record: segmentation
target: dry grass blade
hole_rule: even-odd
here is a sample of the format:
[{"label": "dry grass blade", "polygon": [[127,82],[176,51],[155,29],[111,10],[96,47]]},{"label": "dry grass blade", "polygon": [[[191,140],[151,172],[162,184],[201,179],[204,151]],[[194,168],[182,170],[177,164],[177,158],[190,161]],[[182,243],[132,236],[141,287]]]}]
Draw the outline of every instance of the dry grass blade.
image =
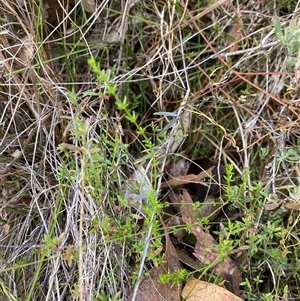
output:
[{"label": "dry grass blade", "polygon": [[230,1],[228,0],[218,0],[216,1],[211,3],[198,14],[194,16],[192,16],[189,20],[182,24],[182,26],[183,28],[189,25],[193,22],[200,19],[204,16],[208,14],[212,11],[220,6]]}]

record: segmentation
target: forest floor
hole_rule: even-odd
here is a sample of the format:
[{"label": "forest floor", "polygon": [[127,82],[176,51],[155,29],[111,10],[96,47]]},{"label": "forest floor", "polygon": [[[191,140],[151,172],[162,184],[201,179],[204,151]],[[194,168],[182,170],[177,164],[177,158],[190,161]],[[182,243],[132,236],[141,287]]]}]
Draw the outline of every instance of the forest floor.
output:
[{"label": "forest floor", "polygon": [[300,187],[299,178],[300,146],[299,116],[300,44],[299,1],[269,0],[264,1],[134,0],[52,0],[3,0],[0,5],[0,205],[0,300],[19,301],[46,300],[114,301],[129,300],[258,300],[298,300],[300,296],[300,238]]}]

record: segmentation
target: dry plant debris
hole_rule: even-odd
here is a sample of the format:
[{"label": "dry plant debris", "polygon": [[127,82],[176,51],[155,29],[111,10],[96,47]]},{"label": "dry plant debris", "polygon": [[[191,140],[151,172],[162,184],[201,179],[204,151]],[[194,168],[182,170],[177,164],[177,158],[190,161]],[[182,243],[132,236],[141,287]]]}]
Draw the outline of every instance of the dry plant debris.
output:
[{"label": "dry plant debris", "polygon": [[211,263],[211,269],[218,275],[222,275],[223,279],[229,283],[225,286],[229,289],[237,296],[242,295],[240,291],[239,286],[242,281],[242,273],[232,259],[228,257],[222,258],[218,258],[218,253],[216,250],[216,245],[217,243],[211,235],[203,230],[200,225],[197,225],[197,222],[194,217],[194,210],[191,204],[193,203],[191,198],[189,194],[186,190],[183,190],[183,199],[182,214],[182,218],[184,222],[193,225],[190,233],[194,234],[197,240],[194,250],[194,254],[199,261],[203,264]]},{"label": "dry plant debris", "polygon": [[[110,0],[5,0],[0,3],[0,294],[0,300],[50,301],[73,300],[85,301],[126,300],[180,300],[181,288],[189,294],[191,282],[197,298],[212,299],[202,292],[221,290],[215,296],[236,298],[211,283],[221,285],[246,301],[295,300],[300,299],[299,264],[299,199],[299,163],[300,159],[299,98],[300,37],[298,0],[248,1],[219,0],[215,1],[182,0],[178,1]],[[188,280],[192,275],[201,280]]]},{"label": "dry plant debris", "polygon": [[[182,283],[172,283],[172,278],[166,283],[161,283],[160,276],[166,274],[170,274],[178,272],[181,267],[177,253],[170,239],[165,226],[164,226],[166,242],[165,253],[165,263],[157,267],[153,267],[149,272],[149,273],[140,283],[136,292],[135,291],[129,296],[129,300],[145,301],[148,300],[159,300],[180,301],[180,297],[182,289]],[[163,226],[165,224],[162,222]]]},{"label": "dry plant debris", "polygon": [[184,288],[182,293],[182,297],[187,301],[205,301],[209,300],[214,301],[240,301],[244,299],[242,299],[229,292],[225,289],[217,285],[198,280],[199,279],[192,278],[188,280],[188,281]]}]

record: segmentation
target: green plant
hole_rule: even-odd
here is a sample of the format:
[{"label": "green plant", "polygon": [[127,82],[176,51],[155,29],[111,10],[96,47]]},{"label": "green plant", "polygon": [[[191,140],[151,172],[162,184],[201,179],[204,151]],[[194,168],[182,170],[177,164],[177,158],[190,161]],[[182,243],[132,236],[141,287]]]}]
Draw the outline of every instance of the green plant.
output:
[{"label": "green plant", "polygon": [[[249,300],[297,299],[299,283],[299,159],[298,98],[298,75],[299,25],[293,15],[297,9],[298,1],[261,1],[253,7],[239,1],[237,8],[219,1],[205,5],[202,1],[104,1],[99,5],[90,1],[46,1],[24,1],[4,1],[0,3],[1,48],[0,57],[0,203],[1,256],[0,299],[46,301],[70,299],[86,300],[122,300],[153,266],[164,264],[164,237],[159,216],[170,201],[161,202],[161,184],[168,159],[179,155],[187,160],[206,157],[226,166],[225,178],[221,185],[220,216],[214,222],[207,216],[197,219],[197,224],[217,241],[216,252],[208,263],[160,276],[168,283],[181,281],[191,274],[200,275],[204,280],[220,284],[224,279],[210,272],[212,266],[229,256],[243,273],[243,288]],[[177,249],[185,248],[193,258],[193,249],[197,242],[196,236],[190,233],[183,242],[174,239],[177,230],[193,231],[193,223],[165,226]],[[195,214],[200,211],[203,204],[197,203],[192,208]],[[168,148],[176,139],[180,142],[177,148]],[[264,37],[277,39],[269,45]],[[285,90],[290,76],[292,89]],[[252,8],[265,12],[258,15]]]},{"label": "green plant", "polygon": [[160,275],[159,279],[161,282],[162,283],[166,283],[170,285],[171,287],[175,285],[175,284],[179,284],[183,282],[181,281],[185,281],[189,278],[190,274],[186,269],[179,269],[176,273],[170,274],[164,274]]},{"label": "green plant", "polygon": [[287,48],[288,56],[287,60],[286,65],[287,68],[294,67],[296,62],[297,62],[297,56],[300,45],[300,35],[298,25],[296,20],[292,19],[287,27],[283,31],[281,22],[279,18],[276,16],[273,20],[274,24],[275,33],[281,44]]}]

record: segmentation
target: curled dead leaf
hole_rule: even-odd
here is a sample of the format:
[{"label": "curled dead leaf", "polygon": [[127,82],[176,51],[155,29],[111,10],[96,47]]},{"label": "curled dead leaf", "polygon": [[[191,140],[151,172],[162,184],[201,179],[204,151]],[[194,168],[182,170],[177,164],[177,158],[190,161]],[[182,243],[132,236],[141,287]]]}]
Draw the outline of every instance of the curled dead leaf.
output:
[{"label": "curled dead leaf", "polygon": [[183,190],[183,195],[182,217],[183,221],[191,225],[191,233],[196,237],[197,241],[194,248],[194,254],[200,262],[204,265],[209,262],[211,265],[211,270],[217,275],[222,276],[227,283],[226,287],[233,293],[238,296],[244,294],[240,291],[239,286],[242,281],[242,273],[234,262],[229,256],[222,259],[216,260],[218,258],[218,254],[216,249],[217,243],[215,239],[209,233],[205,232],[202,228],[197,222],[194,216],[194,209],[192,204],[193,202],[187,190]]},{"label": "curled dead leaf", "polygon": [[203,181],[202,180],[212,173],[211,172],[214,167],[209,168],[209,169],[199,173],[200,174],[191,174],[180,176],[176,178],[166,181],[161,184],[161,188],[175,187],[186,184],[190,183],[194,183],[199,184],[206,186],[207,184]]},{"label": "curled dead leaf", "polygon": [[268,211],[272,211],[276,209],[281,206],[284,202],[284,200],[281,200],[277,202],[275,201],[268,203],[265,205],[265,209]]},{"label": "curled dead leaf", "polygon": [[227,290],[217,285],[205,282],[194,278],[190,278],[186,284],[182,292],[182,297],[187,301],[241,301],[243,300]]}]

